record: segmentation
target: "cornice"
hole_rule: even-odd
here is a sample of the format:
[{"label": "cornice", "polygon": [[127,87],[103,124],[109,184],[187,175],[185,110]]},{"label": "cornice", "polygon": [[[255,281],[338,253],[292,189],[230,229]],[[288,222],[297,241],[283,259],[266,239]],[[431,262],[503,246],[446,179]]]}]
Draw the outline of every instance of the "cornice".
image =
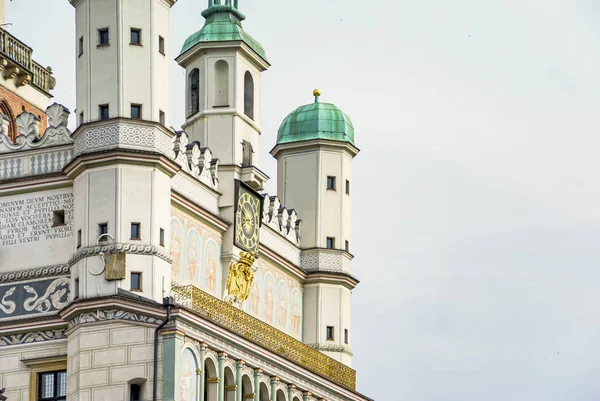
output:
[{"label": "cornice", "polygon": [[74,179],[84,171],[90,169],[102,167],[109,165],[120,164],[143,166],[156,167],[171,178],[175,176],[180,168],[176,163],[159,153],[142,151],[130,149],[116,149],[112,150],[107,150],[91,153],[87,153],[77,156],[62,169],[70,179]]},{"label": "cornice", "polygon": [[327,284],[342,285],[352,291],[359,283],[358,279],[346,273],[340,272],[325,272],[317,271],[308,273],[304,283],[305,285],[318,284]]},{"label": "cornice", "polygon": [[323,139],[315,139],[311,140],[278,144],[269,152],[273,157],[277,158],[280,153],[285,152],[291,154],[302,153],[311,151],[326,150],[334,150],[338,151],[341,150],[347,152],[353,159],[360,151],[360,149],[348,142]]},{"label": "cornice", "polygon": [[114,244],[99,245],[91,247],[86,247],[78,250],[69,262],[69,266],[72,266],[82,259],[98,255],[101,253],[109,253],[124,252],[127,254],[135,254],[140,255],[155,256],[169,263],[171,263],[173,259],[166,249],[148,244],[112,243]]},{"label": "cornice", "polygon": [[0,274],[0,283],[11,282],[15,282],[46,277],[50,277],[62,275],[66,275],[70,274],[70,266],[67,264],[62,264],[60,265],[50,266],[10,272]]},{"label": "cornice", "polygon": [[172,190],[171,197],[171,203],[173,206],[186,213],[191,214],[218,231],[224,233],[231,224],[220,217],[215,215],[209,211],[208,211],[186,197]]},{"label": "cornice", "polygon": [[68,187],[72,187],[73,183],[69,177],[61,174],[51,174],[43,177],[38,176],[28,177],[29,179],[19,179],[12,181],[4,181],[0,187],[0,196],[8,196],[34,192],[44,191]]}]

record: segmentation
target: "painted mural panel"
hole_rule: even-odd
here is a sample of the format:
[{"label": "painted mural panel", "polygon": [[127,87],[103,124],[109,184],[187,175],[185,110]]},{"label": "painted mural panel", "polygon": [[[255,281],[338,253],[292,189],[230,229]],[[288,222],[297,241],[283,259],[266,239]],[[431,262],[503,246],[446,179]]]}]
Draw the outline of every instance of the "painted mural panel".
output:
[{"label": "painted mural panel", "polygon": [[181,373],[180,400],[183,401],[197,401],[197,370],[198,368],[195,356],[189,348],[185,348],[182,354],[181,363]]},{"label": "painted mural panel", "polygon": [[203,224],[191,216],[173,207],[171,225],[171,253],[173,257],[172,268],[172,280],[182,284],[191,284],[215,296],[220,297],[220,282],[222,272],[220,256],[222,239],[219,233]]},{"label": "painted mural panel", "polygon": [[301,340],[302,326],[302,286],[300,282],[263,258],[257,259],[258,268],[251,288],[249,297],[245,304],[245,311],[250,314]]}]

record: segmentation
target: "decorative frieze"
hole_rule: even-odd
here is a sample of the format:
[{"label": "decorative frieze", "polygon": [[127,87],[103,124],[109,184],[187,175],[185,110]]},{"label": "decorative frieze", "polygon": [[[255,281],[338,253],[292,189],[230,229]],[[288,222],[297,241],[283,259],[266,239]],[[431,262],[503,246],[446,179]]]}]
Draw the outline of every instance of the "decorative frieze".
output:
[{"label": "decorative frieze", "polygon": [[19,345],[54,340],[66,339],[66,329],[56,329],[52,330],[47,330],[35,332],[14,334],[15,335],[0,336],[0,347],[4,346]]},{"label": "decorative frieze", "polygon": [[41,280],[24,282],[16,284],[10,283],[0,286],[0,319],[28,316],[41,313],[55,312],[65,307],[69,302],[69,292],[70,277],[60,277],[58,278]]},{"label": "decorative frieze", "polygon": [[319,248],[315,248],[313,249],[303,250],[301,256],[301,266],[305,271],[310,272],[320,271],[325,272],[330,272],[352,274],[351,262],[352,256],[345,252],[338,250],[323,249]]},{"label": "decorative frieze", "polygon": [[123,252],[129,254],[133,254],[155,256],[169,263],[172,263],[173,258],[164,248],[151,245],[118,243],[113,243],[111,244],[101,245],[83,248],[78,251],[69,262],[69,266],[72,266],[80,260],[92,256],[100,256],[100,254],[110,254],[119,252]]},{"label": "decorative frieze", "polygon": [[67,264],[61,265],[45,267],[5,273],[0,275],[0,283],[10,282],[14,283],[15,282],[45,277],[49,277],[63,275],[68,275],[70,272],[70,266]]},{"label": "decorative frieze", "polygon": [[109,310],[100,310],[93,312],[88,312],[79,314],[69,321],[68,326],[69,330],[81,324],[105,321],[120,320],[152,324],[161,324],[162,321],[153,317],[127,311],[115,309]]},{"label": "decorative frieze", "polygon": [[343,345],[339,344],[314,343],[310,344],[306,344],[313,348],[319,351],[334,352],[339,352],[344,353],[350,356],[353,356],[353,352],[347,347]]}]

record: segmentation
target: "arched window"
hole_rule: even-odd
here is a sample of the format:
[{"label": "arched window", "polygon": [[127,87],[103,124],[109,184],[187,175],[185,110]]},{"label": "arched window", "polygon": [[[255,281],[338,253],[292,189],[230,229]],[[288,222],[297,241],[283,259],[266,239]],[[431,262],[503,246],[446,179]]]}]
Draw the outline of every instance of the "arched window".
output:
[{"label": "arched window", "polygon": [[287,401],[287,398],[284,392],[280,389],[279,389],[276,394],[277,394],[276,399],[276,401]]},{"label": "arched window", "polygon": [[252,382],[251,378],[247,375],[242,376],[242,389],[241,387],[242,395],[242,400],[248,400],[253,399],[254,394]]},{"label": "arched window", "polygon": [[225,367],[225,381],[224,385],[225,389],[225,394],[224,401],[236,401],[236,394],[235,377],[233,371],[229,367]]},{"label": "arched window", "polygon": [[200,76],[198,68],[194,68],[189,75],[188,81],[189,93],[189,108],[188,117],[198,112],[200,105],[200,91],[199,86]]},{"label": "arched window", "polygon": [[204,378],[204,401],[217,401],[218,383],[218,376],[215,364],[212,359],[206,357],[205,361]]},{"label": "arched window", "polygon": [[260,386],[260,401],[269,401],[270,399],[269,394],[269,390],[268,386],[264,383],[261,383]]},{"label": "arched window", "polygon": [[0,112],[8,117],[9,126],[8,127],[8,132],[3,133],[6,135],[14,142],[17,135],[16,130],[16,125],[14,122],[13,114],[5,101],[1,101],[3,102],[0,102]]},{"label": "arched window", "polygon": [[215,75],[214,98],[214,107],[229,107],[229,66],[227,62],[223,60],[220,60],[215,63]]},{"label": "arched window", "polygon": [[252,75],[249,71],[246,71],[244,78],[244,114],[254,120],[254,84],[253,80]]},{"label": "arched window", "polygon": [[197,399],[197,373],[198,367],[195,356],[189,348],[185,348],[181,356],[180,383],[182,398],[193,400]]}]

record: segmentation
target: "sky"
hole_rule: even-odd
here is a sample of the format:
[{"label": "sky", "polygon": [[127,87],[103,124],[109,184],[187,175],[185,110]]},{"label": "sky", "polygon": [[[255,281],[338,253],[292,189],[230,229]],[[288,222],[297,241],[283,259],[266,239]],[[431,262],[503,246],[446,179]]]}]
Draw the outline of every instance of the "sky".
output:
[{"label": "sky", "polygon": [[[262,124],[261,169],[274,178],[277,164],[268,153],[275,143],[277,128],[285,116],[297,106],[312,102],[312,89],[322,89],[321,101],[334,103],[352,118],[359,154],[354,162],[353,270],[362,283],[354,290],[351,338],[359,392],[377,400],[436,401],[591,401],[600,399],[600,269],[600,157],[600,112],[600,3],[594,0],[438,0],[350,0],[256,1],[238,0],[247,17],[243,28],[263,45],[273,66],[262,77],[261,100]],[[53,67],[57,81],[55,100],[74,110],[75,58],[74,11],[67,0],[14,0],[6,5],[9,29],[33,48],[36,61]],[[206,0],[179,0],[171,12],[171,59],[187,36],[201,28]],[[172,126],[179,127],[183,121],[184,71],[173,62],[171,73]],[[276,193],[275,179],[268,184],[269,193]]]}]

